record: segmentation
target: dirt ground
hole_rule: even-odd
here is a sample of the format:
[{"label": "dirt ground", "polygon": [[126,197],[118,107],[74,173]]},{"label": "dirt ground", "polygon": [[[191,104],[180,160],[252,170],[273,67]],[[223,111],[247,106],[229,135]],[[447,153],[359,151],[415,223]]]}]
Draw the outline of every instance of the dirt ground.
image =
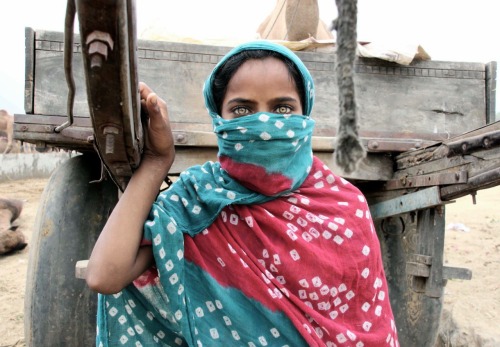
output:
[{"label": "dirt ground", "polygon": [[[446,221],[447,227],[445,249],[445,265],[470,268],[474,275],[470,281],[449,280],[445,292],[445,306],[438,346],[500,346],[500,285],[500,186],[478,192],[476,206],[469,195],[446,207],[447,214]],[[15,198],[25,200],[24,208],[17,223],[28,239],[28,248],[10,255],[0,256],[0,347],[24,346],[23,317],[23,305],[29,248],[29,242],[31,237],[39,200],[47,179],[30,179],[0,183],[0,196]]]}]

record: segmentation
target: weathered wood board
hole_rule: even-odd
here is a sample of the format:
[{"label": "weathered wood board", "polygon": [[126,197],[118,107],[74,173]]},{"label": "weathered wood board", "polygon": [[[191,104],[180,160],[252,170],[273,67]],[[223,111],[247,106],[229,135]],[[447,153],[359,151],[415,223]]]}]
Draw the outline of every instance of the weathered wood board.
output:
[{"label": "weathered wood board", "polygon": [[[384,181],[392,178],[394,165],[391,155],[430,145],[483,126],[491,119],[493,81],[491,77],[495,64],[429,61],[414,62],[409,67],[376,59],[358,59],[356,63],[355,85],[361,140],[369,153],[355,173],[346,176],[334,163],[333,156],[338,118],[338,95],[335,71],[335,57],[334,53],[296,52],[312,73],[316,86],[316,102],[313,113],[316,124],[313,140],[313,149],[335,172],[353,180]],[[216,64],[231,48],[227,47],[159,41],[139,41],[137,53],[139,80],[146,82],[167,102],[178,153],[173,170],[179,172],[193,164],[216,159],[216,144],[202,95],[203,83]],[[75,34],[73,54],[73,75],[76,85],[76,93],[73,111],[75,123],[58,134],[53,129],[66,121],[68,89],[64,69],[64,36],[62,32],[40,31],[26,28],[26,60],[25,115],[15,115],[15,137],[42,146],[54,146],[82,151],[93,150],[92,131],[86,93],[80,39]]]},{"label": "weathered wood board", "polygon": [[[356,65],[356,93],[361,136],[387,138],[416,138],[440,140],[480,127],[486,123],[486,80],[487,76],[486,65],[482,63],[441,62],[437,61],[414,62],[409,67],[374,59],[359,59]],[[147,83],[168,102],[172,122],[186,123],[187,128],[193,126],[200,130],[209,131],[210,127],[201,92],[203,83],[214,66],[231,47],[226,47],[155,41],[138,41],[138,69],[139,79]],[[63,65],[63,34],[58,32],[39,31],[35,32],[27,29],[27,37],[32,33],[34,49],[27,48],[27,53],[32,52],[32,64],[33,70],[31,74],[27,71],[27,81],[31,78],[33,83],[27,83],[26,98],[26,114],[65,115],[67,90]],[[316,99],[313,115],[317,122],[315,135],[334,136],[337,128],[337,87],[334,70],[335,57],[330,53],[297,52],[299,56],[310,70],[317,86]],[[73,72],[76,84],[75,116],[88,117],[88,112],[79,39],[75,37]]]}]

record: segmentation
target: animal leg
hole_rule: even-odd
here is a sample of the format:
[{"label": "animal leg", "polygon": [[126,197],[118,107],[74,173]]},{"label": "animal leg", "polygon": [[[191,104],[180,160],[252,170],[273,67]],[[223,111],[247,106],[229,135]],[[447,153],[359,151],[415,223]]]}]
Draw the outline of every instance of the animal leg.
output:
[{"label": "animal leg", "polygon": [[13,222],[14,220],[18,218],[21,213],[24,204],[22,200],[16,199],[0,198],[0,210],[5,210],[9,211],[10,215],[10,218],[9,223]]},{"label": "animal leg", "polygon": [[18,250],[24,249],[27,245],[25,238],[23,234],[20,230],[15,230],[18,228],[14,228],[14,230],[10,229],[4,231],[0,231],[0,255],[8,254]]}]

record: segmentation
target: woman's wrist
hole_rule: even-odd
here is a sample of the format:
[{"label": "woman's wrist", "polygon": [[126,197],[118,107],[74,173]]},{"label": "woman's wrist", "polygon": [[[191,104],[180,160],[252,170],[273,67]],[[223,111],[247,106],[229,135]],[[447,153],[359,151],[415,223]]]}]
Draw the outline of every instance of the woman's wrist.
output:
[{"label": "woman's wrist", "polygon": [[165,157],[151,156],[145,155],[142,160],[140,166],[134,174],[134,176],[138,175],[143,176],[143,179],[147,180],[147,184],[159,189],[167,176],[172,165],[173,161],[173,157]]}]

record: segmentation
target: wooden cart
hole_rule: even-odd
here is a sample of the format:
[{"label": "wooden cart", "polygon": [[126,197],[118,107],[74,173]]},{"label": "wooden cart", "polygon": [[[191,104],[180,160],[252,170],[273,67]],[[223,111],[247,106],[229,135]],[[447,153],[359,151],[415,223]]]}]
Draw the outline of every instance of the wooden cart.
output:
[{"label": "wooden cart", "polygon": [[[376,59],[357,59],[355,81],[361,140],[367,151],[367,156],[353,174],[345,175],[333,162],[338,111],[337,88],[334,69],[335,55],[329,53],[297,52],[316,80],[317,96],[313,116],[317,122],[313,139],[313,151],[329,166],[359,187],[367,197],[381,244],[401,346],[432,347],[437,335],[446,281],[453,278],[471,279],[470,270],[443,266],[445,205],[456,198],[500,184],[500,123],[495,117],[496,63],[421,61],[404,66]],[[167,101],[176,145],[176,159],[170,173],[175,176],[191,165],[216,159],[216,142],[202,98],[202,85],[206,77],[230,47],[155,41],[121,42],[113,42],[115,50],[103,39],[110,52],[104,63],[109,65],[110,73],[120,76],[118,84],[109,86],[106,96],[87,93],[99,83],[112,83],[105,79],[90,81],[89,33],[84,32],[71,43],[75,92],[72,119],[68,118],[68,90],[65,71],[64,34],[60,32],[38,31],[26,28],[26,69],[25,114],[15,114],[15,139],[36,144],[40,148],[57,147],[82,153],[55,170],[43,194],[31,247],[26,298],[26,341],[28,346],[90,346],[94,344],[96,296],[74,275],[76,261],[88,258],[95,241],[118,197],[118,187],[127,181],[103,179],[108,171],[126,177],[134,168],[134,158],[125,163],[122,159],[141,146],[141,133],[129,134],[121,125],[93,124],[89,114],[106,106],[100,98],[115,96],[121,115],[129,115],[138,107],[133,92],[137,78],[145,82]],[[97,146],[108,152],[107,158],[98,157]],[[127,82],[132,92],[125,95],[120,88]],[[136,120],[125,117],[129,123]]]}]

